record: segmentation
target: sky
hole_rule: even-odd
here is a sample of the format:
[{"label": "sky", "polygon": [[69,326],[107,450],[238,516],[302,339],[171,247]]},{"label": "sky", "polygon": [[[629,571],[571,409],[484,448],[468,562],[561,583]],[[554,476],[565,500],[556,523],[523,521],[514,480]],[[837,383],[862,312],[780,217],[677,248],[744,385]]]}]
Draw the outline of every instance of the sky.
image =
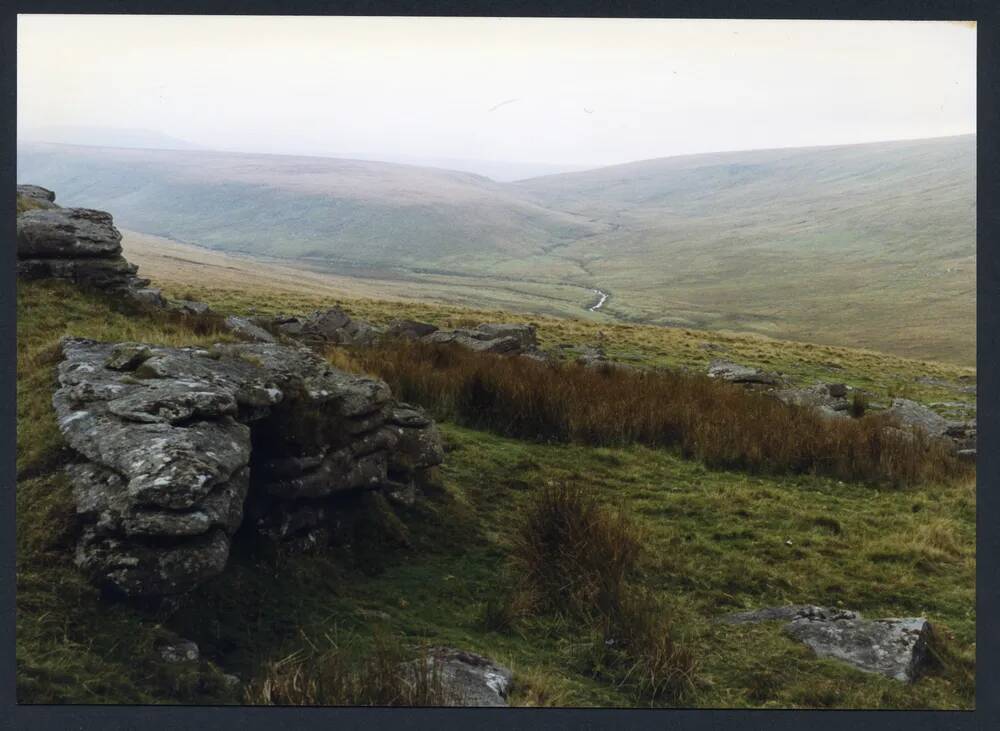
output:
[{"label": "sky", "polygon": [[400,161],[465,160],[544,163],[568,169],[689,153],[923,138],[976,132],[976,33],[974,23],[933,22],[538,19],[21,15],[18,21],[18,126],[20,138],[73,137],[54,141],[87,142],[86,135],[120,136],[124,145],[157,146],[161,135],[210,149],[291,154],[346,155]]}]

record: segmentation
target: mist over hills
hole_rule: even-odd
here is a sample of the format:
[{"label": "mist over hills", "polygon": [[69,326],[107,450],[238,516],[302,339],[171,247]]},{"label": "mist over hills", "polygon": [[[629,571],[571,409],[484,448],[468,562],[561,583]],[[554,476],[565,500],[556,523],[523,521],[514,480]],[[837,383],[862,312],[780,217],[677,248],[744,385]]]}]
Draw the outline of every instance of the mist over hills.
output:
[{"label": "mist over hills", "polygon": [[[354,160],[196,151],[115,149],[24,142],[18,146],[18,180],[58,189],[60,204],[110,209],[123,227],[223,250],[303,260],[335,270],[392,270],[395,276],[424,280],[432,274],[447,299],[450,276],[481,279],[484,289],[503,286],[512,308],[707,328],[740,330],[971,363],[975,353],[975,135],[938,139],[824,147],[704,154],[659,159],[504,183],[474,174],[408,165]],[[596,288],[612,293],[601,314],[586,312]],[[531,294],[510,289],[510,282],[531,283]]]}]

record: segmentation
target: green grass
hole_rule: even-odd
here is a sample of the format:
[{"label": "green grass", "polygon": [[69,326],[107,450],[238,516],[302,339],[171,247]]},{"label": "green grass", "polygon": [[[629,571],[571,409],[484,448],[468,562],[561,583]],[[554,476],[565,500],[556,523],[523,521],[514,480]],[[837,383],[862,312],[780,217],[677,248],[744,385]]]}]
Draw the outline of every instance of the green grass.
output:
[{"label": "green grass", "polygon": [[[512,538],[528,502],[542,485],[571,482],[604,504],[623,507],[644,533],[644,554],[633,580],[663,605],[678,641],[698,658],[697,683],[684,705],[722,707],[971,708],[975,648],[975,492],[973,484],[934,485],[890,492],[808,476],[777,478],[713,470],[663,450],[640,447],[608,448],[528,443],[443,423],[447,449],[441,489],[409,508],[392,508],[405,527],[405,538],[390,533],[367,549],[336,549],[316,555],[260,555],[244,545],[236,548],[224,575],[195,592],[170,619],[100,598],[72,565],[73,523],[69,487],[58,469],[65,457],[48,402],[54,385],[55,345],[62,334],[180,344],[210,343],[222,337],[193,330],[191,324],[113,310],[106,301],[54,283],[21,283],[18,294],[17,678],[21,702],[235,702],[241,699],[223,688],[219,667],[248,681],[264,677],[270,664],[338,637],[351,637],[360,652],[374,646],[377,626],[411,650],[426,644],[450,645],[489,655],[516,671],[512,702],[525,705],[627,706],[645,702],[607,676],[594,677],[591,647],[570,619],[547,613],[518,618],[508,632],[486,629],[483,609],[510,583]],[[786,602],[823,604],[858,609],[869,617],[926,615],[940,631],[942,667],[910,687],[821,659],[771,626],[728,626],[713,621],[725,612]],[[172,632],[197,641],[207,660],[198,667],[165,666],[157,659],[156,642]]]}]

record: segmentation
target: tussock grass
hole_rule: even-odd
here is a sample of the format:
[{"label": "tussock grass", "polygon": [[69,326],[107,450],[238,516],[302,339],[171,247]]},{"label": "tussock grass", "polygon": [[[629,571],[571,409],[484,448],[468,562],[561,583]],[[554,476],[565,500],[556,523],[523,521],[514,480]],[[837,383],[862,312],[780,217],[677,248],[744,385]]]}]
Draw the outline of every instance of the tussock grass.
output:
[{"label": "tussock grass", "polygon": [[541,609],[587,617],[594,615],[612,616],[622,611],[628,573],[634,572],[641,548],[641,538],[635,526],[621,510],[609,510],[579,488],[562,483],[540,488],[534,494],[512,539],[511,557],[522,589],[536,596]]},{"label": "tussock grass", "polygon": [[668,613],[652,593],[640,589],[629,580],[635,576],[642,551],[642,537],[636,523],[620,508],[611,510],[579,487],[560,482],[540,488],[527,504],[511,542],[510,562],[519,583],[511,598],[533,596],[535,610],[563,614],[590,629],[580,658],[584,671],[596,677],[605,677],[641,701],[681,701],[695,686],[697,663],[692,652],[676,642]]},{"label": "tussock grass", "polygon": [[434,659],[427,659],[426,647],[421,653],[405,648],[400,639],[376,630],[370,651],[359,658],[356,647],[328,638],[329,647],[321,650],[314,643],[267,665],[262,672],[245,690],[245,702],[252,705],[304,706],[436,706],[456,704],[460,700],[443,685],[439,665]]},{"label": "tussock grass", "polygon": [[912,435],[887,428],[893,422],[874,414],[858,420],[828,419],[810,409],[787,404],[702,375],[673,371],[635,371],[616,368],[590,369],[574,364],[545,364],[526,359],[473,353],[457,347],[402,341],[380,348],[350,352],[349,361],[385,379],[399,396],[430,408],[440,417],[507,435],[544,441],[573,441],[594,446],[636,443],[659,447],[677,447],[685,457],[697,459],[712,467],[776,474],[816,474],[843,480],[874,482],[902,486],[969,476],[971,469],[954,458],[945,447],[920,434]]}]

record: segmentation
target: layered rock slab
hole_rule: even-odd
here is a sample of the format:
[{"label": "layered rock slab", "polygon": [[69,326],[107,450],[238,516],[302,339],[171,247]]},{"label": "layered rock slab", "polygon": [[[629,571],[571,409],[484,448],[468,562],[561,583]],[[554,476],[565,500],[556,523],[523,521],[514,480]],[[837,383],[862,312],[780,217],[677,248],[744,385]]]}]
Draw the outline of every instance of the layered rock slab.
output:
[{"label": "layered rock slab", "polygon": [[444,457],[435,425],[414,407],[396,404],[384,382],[335,370],[308,350],[266,343],[213,346],[211,350],[65,339],[53,403],[61,432],[82,460],[68,468],[82,526],[76,561],[97,581],[134,597],[181,594],[224,569],[232,536],[242,526],[247,505],[264,535],[277,519],[285,526],[278,539],[302,539],[302,532],[315,531],[330,510],[321,501],[336,494],[362,490],[393,489],[417,480]]},{"label": "layered rock slab", "polygon": [[[53,204],[50,208],[30,210],[17,215],[17,276],[26,279],[57,278],[104,290],[122,291],[141,290],[150,283],[137,277],[137,267],[131,264],[122,256],[121,235],[113,224],[112,215],[102,211],[80,208],[59,208]],[[52,192],[38,187],[38,193],[31,199],[42,200]]]}]

